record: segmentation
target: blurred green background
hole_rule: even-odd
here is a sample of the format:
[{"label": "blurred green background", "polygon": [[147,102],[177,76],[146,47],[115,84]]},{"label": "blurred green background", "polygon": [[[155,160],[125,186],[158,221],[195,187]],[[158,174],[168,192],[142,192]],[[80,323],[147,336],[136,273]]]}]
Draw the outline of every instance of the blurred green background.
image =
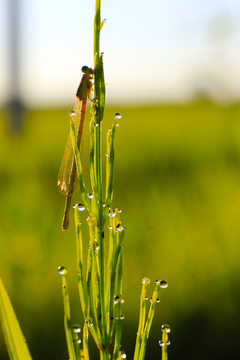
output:
[{"label": "blurred green background", "polygon": [[[201,100],[191,104],[179,106],[119,107],[106,109],[103,125],[103,146],[107,128],[111,125],[115,112],[119,111],[123,115],[116,136],[114,191],[113,205],[122,209],[122,220],[126,228],[124,251],[123,295],[125,299],[122,346],[130,360],[133,354],[138,321],[139,299],[142,278],[147,275],[152,281],[149,287],[149,297],[153,291],[155,278],[165,278],[170,286],[160,292],[161,302],[157,306],[147,349],[146,359],[161,359],[161,351],[157,341],[161,338],[161,325],[168,322],[171,327],[169,353],[169,359],[237,359],[239,354],[240,290],[240,225],[240,105],[225,107]],[[75,238],[72,220],[68,232],[62,232],[61,225],[65,198],[58,193],[55,183],[69,130],[68,115],[69,109],[30,111],[25,114],[22,132],[18,135],[10,135],[2,112],[0,124],[0,190],[1,196],[0,219],[0,237],[1,255],[0,270],[34,360],[46,359],[63,360],[68,359],[63,326],[63,312],[61,288],[61,280],[56,269],[60,264],[68,268],[73,323],[84,324],[78,298],[75,256]],[[0,337],[0,360],[8,359],[2,333]],[[92,358],[98,358],[93,349]],[[87,231],[84,236],[87,243]]]}]

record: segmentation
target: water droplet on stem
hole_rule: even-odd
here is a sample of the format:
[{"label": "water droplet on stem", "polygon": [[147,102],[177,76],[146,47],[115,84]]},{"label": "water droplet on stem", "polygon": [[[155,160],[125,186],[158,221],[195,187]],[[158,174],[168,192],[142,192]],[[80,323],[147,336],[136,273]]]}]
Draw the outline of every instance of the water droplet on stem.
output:
[{"label": "water droplet on stem", "polygon": [[73,331],[76,333],[80,333],[81,331],[81,329],[79,325],[78,324],[74,324],[76,325],[73,325]]},{"label": "water droplet on stem", "polygon": [[58,273],[61,275],[66,275],[67,273],[67,269],[65,267],[61,266],[59,266],[58,269]]},{"label": "water droplet on stem", "polygon": [[124,303],[124,299],[122,295],[118,294],[119,295],[115,295],[114,298],[114,304],[119,304]]},{"label": "water droplet on stem", "polygon": [[116,114],[115,112],[115,119],[117,120],[121,119],[121,114],[117,112]]},{"label": "water droplet on stem", "polygon": [[122,225],[121,223],[116,226],[116,231],[122,232],[122,231],[126,229],[124,228],[123,223]]},{"label": "water droplet on stem", "polygon": [[114,207],[110,207],[109,209],[108,216],[111,217],[115,217],[116,215],[116,211]]},{"label": "water droplet on stem", "polygon": [[161,328],[163,332],[164,330],[168,333],[170,333],[171,330],[169,325],[167,324],[163,324]]},{"label": "water droplet on stem", "polygon": [[142,284],[145,285],[149,285],[150,283],[150,279],[146,277],[145,276],[142,280]]},{"label": "water droplet on stem", "polygon": [[166,280],[162,279],[160,281],[160,287],[163,288],[167,288],[168,286],[168,282]]}]

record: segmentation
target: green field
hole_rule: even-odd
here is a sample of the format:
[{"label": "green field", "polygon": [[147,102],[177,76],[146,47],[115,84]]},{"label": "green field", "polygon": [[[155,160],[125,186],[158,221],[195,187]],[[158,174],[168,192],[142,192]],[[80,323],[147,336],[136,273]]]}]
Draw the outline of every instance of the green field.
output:
[{"label": "green field", "polygon": [[[123,295],[125,299],[122,348],[132,358],[137,328],[141,279],[146,275],[153,281],[164,277],[170,286],[160,292],[161,302],[157,307],[145,359],[161,359],[161,351],[157,341],[161,338],[161,324],[169,323],[171,327],[169,354],[169,360],[236,359],[239,352],[240,294],[240,105],[224,107],[206,102],[199,102],[183,106],[125,107],[107,108],[103,125],[103,146],[106,130],[111,124],[115,112],[119,111],[122,115],[116,135],[114,194],[113,205],[122,209],[122,220],[126,228],[124,251]],[[34,111],[26,113],[21,135],[11,136],[8,132],[5,120],[2,115],[0,126],[0,242],[1,252],[0,271],[11,298],[34,360],[68,360],[64,335],[61,281],[57,271],[57,266],[62,265],[68,268],[73,323],[83,323],[77,292],[75,254],[75,238],[72,220],[68,232],[61,232],[61,222],[64,206],[64,197],[57,192],[56,183],[59,168],[69,130],[68,109]],[[8,359],[1,332],[0,337],[0,360]],[[84,235],[86,248],[88,232]],[[75,202],[82,200],[77,197]]]}]

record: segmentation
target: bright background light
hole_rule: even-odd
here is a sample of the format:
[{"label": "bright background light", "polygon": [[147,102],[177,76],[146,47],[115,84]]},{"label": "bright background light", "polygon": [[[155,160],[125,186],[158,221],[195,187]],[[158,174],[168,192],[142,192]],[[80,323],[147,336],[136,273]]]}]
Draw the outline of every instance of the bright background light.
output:
[{"label": "bright background light", "polygon": [[[107,86],[107,103],[139,103],[182,102],[203,94],[224,102],[240,100],[240,2],[236,0],[174,0],[170,1],[154,0],[102,0],[102,19],[107,18],[101,34],[101,49],[104,53],[105,75]],[[74,102],[74,94],[80,80],[82,65],[92,66],[93,51],[92,46],[94,1],[80,0],[65,1],[61,0],[44,0],[40,1],[20,0],[20,19],[21,23],[20,40],[20,87],[22,99],[30,106],[52,106],[67,105]],[[9,98],[9,81],[10,77],[8,40],[8,0],[3,0],[0,4],[0,105]]]}]

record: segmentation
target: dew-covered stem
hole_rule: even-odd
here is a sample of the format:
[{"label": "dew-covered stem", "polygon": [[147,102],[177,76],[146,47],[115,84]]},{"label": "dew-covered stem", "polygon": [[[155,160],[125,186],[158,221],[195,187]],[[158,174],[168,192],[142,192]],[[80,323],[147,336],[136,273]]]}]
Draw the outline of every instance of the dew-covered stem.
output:
[{"label": "dew-covered stem", "polygon": [[88,326],[87,323],[85,323],[83,329],[83,348],[84,360],[89,360],[89,355],[88,338],[89,334],[88,330]]},{"label": "dew-covered stem", "polygon": [[72,334],[74,347],[76,356],[76,360],[81,360],[80,347],[81,340],[79,338],[78,334],[80,331],[80,327],[77,328],[76,325],[72,328]]},{"label": "dew-covered stem", "polygon": [[110,298],[111,280],[111,276],[114,258],[115,233],[115,218],[109,217],[109,227],[108,225],[109,231],[109,244],[108,259],[108,263],[107,267],[108,271],[107,272],[106,291],[106,296],[105,301],[106,305],[107,323],[107,332],[109,335],[110,325],[110,303],[114,300]]},{"label": "dew-covered stem", "polygon": [[75,206],[74,216],[75,218],[75,222],[76,242],[77,262],[78,287],[80,300],[80,301],[84,318],[85,320],[87,317],[87,307],[85,291],[83,281],[83,249],[82,238],[81,225],[80,223],[78,213],[79,215],[78,206]]},{"label": "dew-covered stem", "polygon": [[116,248],[114,256],[113,264],[111,272],[111,278],[110,297],[110,335],[109,333],[110,338],[112,337],[114,329],[115,322],[114,319],[114,313],[113,304],[115,285],[115,277],[116,269],[119,257],[123,243],[124,233],[124,228],[123,228],[119,235],[119,240],[117,245]]},{"label": "dew-covered stem", "polygon": [[69,296],[67,278],[67,269],[63,267],[59,267],[58,270],[59,274],[62,275],[62,292],[63,296],[64,314],[64,324],[66,339],[68,350],[69,358],[75,360],[76,360],[76,358],[74,346],[73,342],[72,331],[70,325],[70,319],[71,321],[70,313],[70,309]]},{"label": "dew-covered stem", "polygon": [[90,205],[88,197],[86,191],[84,182],[83,177],[82,167],[80,159],[80,153],[77,145],[77,141],[76,137],[74,124],[71,121],[70,124],[70,131],[72,139],[73,149],[76,164],[78,181],[79,181],[81,194],[84,204],[88,211],[91,217],[93,214],[92,209]]},{"label": "dew-covered stem", "polygon": [[112,200],[113,194],[113,181],[114,161],[114,144],[115,134],[116,124],[116,120],[115,120],[112,127],[108,129],[107,136],[107,141],[106,162],[106,189],[105,202],[106,206],[104,210],[104,218],[106,218],[107,213]]},{"label": "dew-covered stem", "polygon": [[167,347],[170,345],[170,341],[168,339],[168,334],[169,334],[171,330],[170,331],[170,326],[167,324],[163,324],[162,327],[162,339],[163,340],[159,341],[159,344],[162,348],[162,360],[168,360],[168,358]]},{"label": "dew-covered stem", "polygon": [[134,360],[138,360],[141,345],[141,341],[142,337],[144,334],[145,319],[146,313],[147,287],[150,283],[150,279],[148,278],[143,278],[142,281],[142,288],[140,298],[140,307],[139,320],[139,324],[137,334],[136,343],[135,347]]}]

